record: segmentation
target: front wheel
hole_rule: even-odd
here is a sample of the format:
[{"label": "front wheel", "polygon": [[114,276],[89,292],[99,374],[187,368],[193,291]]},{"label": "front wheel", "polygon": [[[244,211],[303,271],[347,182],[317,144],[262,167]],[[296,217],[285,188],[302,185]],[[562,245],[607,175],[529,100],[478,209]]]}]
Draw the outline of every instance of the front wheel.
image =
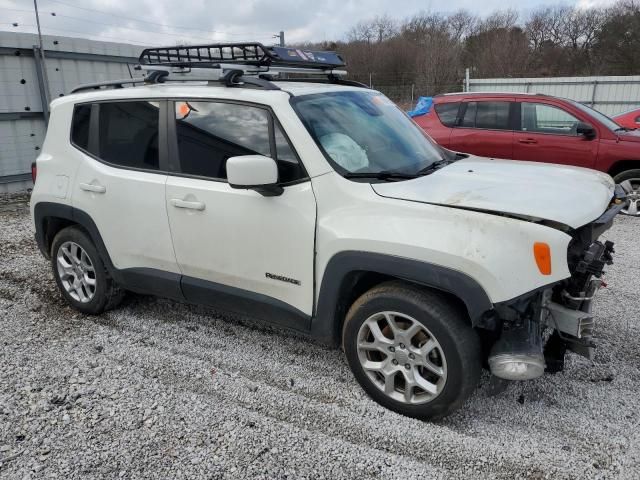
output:
[{"label": "front wheel", "polygon": [[640,216],[640,169],[631,169],[623,172],[617,175],[613,180],[621,185],[627,195],[627,202],[625,206],[620,212],[626,215],[635,216]]},{"label": "front wheel", "polygon": [[432,420],[443,417],[457,409],[472,393],[479,381],[482,364],[481,345],[463,310],[443,294],[398,282],[388,282],[374,288],[363,295],[352,305],[347,314],[343,331],[343,344],[349,365],[360,385],[374,400],[391,410],[410,417]]}]

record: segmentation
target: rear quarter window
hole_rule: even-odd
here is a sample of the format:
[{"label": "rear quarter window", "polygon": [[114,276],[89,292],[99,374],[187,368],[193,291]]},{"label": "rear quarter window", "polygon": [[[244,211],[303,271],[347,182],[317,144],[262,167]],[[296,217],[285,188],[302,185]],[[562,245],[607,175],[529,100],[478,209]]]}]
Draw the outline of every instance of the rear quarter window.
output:
[{"label": "rear quarter window", "polygon": [[91,110],[91,105],[85,104],[87,105],[77,105],[74,110],[73,115],[71,129],[71,140],[74,145],[84,150],[88,150],[89,138],[89,130]]},{"label": "rear quarter window", "polygon": [[451,102],[447,103],[436,104],[435,109],[436,113],[442,124],[448,127],[454,127],[458,113],[460,102]]}]

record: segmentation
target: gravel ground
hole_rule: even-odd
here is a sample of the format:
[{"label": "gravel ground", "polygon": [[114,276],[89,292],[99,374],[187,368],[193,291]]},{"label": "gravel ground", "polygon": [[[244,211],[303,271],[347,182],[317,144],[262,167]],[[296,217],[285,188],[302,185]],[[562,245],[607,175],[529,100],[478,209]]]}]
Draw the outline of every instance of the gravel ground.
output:
[{"label": "gravel ground", "polygon": [[515,383],[496,394],[486,374],[478,390],[461,410],[436,425],[402,417],[375,404],[357,386],[340,351],[325,348],[285,332],[255,325],[249,320],[206,309],[143,296],[130,296],[121,308],[98,317],[83,316],[67,307],[57,292],[47,263],[37,252],[25,197],[5,196],[0,198],[0,478],[9,478],[353,478],[577,478],[638,478],[640,474],[640,344],[637,320],[640,261],[637,219],[619,218],[607,237],[617,243],[617,264],[609,269],[608,288],[600,292],[596,305],[598,346],[595,363],[571,354],[565,372],[526,383]]}]

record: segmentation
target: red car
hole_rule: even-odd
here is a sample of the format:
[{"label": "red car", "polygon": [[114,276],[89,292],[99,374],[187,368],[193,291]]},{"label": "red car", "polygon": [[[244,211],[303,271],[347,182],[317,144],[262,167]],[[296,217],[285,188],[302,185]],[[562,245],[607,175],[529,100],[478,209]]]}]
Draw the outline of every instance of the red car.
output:
[{"label": "red car", "polygon": [[433,97],[433,105],[423,114],[412,113],[415,122],[428,133],[437,143],[449,149],[486,157],[546,162],[591,168],[610,174],[628,193],[628,203],[623,212],[630,215],[640,215],[640,130],[631,130],[620,125],[605,115],[575,101],[541,94],[499,93],[478,92],[472,93],[445,94]]},{"label": "red car", "polygon": [[635,109],[615,116],[612,118],[620,125],[627,128],[632,129],[640,129],[640,109]]}]

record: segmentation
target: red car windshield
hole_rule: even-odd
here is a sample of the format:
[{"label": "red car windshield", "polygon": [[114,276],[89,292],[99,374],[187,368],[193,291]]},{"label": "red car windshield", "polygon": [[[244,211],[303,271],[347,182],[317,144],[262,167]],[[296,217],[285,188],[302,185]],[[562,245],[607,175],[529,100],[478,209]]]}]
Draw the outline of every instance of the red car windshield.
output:
[{"label": "red car windshield", "polygon": [[623,129],[621,126],[612,119],[604,114],[596,110],[578,102],[571,100],[569,100],[573,105],[589,115],[596,118],[602,124],[612,131],[617,131]]}]

